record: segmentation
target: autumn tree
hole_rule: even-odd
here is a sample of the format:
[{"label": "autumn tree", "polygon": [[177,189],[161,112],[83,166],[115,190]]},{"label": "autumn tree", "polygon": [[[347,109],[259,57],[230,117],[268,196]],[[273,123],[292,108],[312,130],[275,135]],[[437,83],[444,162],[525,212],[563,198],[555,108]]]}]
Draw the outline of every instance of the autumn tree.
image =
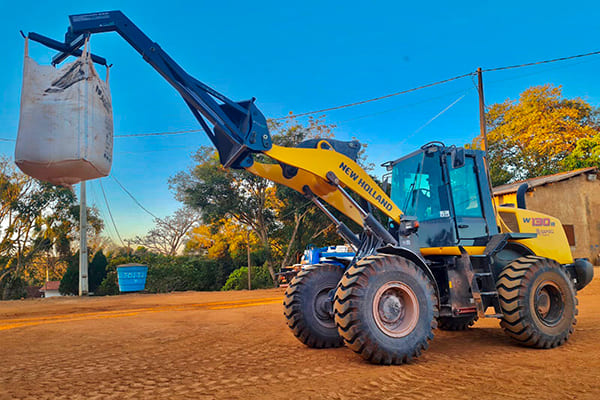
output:
[{"label": "autumn tree", "polygon": [[597,111],[581,98],[567,99],[562,96],[562,88],[548,84],[529,88],[521,94],[518,101],[510,100],[489,107],[486,117],[489,131],[488,136],[488,146],[491,178],[494,186],[517,180],[555,173],[565,169],[564,160],[574,151],[581,140],[591,140],[598,134],[599,120]]},{"label": "autumn tree", "polygon": [[131,242],[145,247],[151,251],[168,256],[173,256],[177,255],[183,244],[184,246],[188,233],[202,220],[198,211],[188,207],[184,207],[177,210],[173,216],[168,216],[164,218],[156,218],[154,221],[155,226],[143,237],[138,236]]}]

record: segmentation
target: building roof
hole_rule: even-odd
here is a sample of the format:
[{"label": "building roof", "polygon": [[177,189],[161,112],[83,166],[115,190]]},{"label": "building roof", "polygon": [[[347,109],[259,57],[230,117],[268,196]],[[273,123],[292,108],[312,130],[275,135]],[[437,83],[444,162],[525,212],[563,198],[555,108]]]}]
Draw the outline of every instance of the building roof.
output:
[{"label": "building roof", "polygon": [[61,281],[47,281],[40,289],[40,291],[53,290],[59,290],[60,282]]},{"label": "building roof", "polygon": [[567,180],[585,173],[598,173],[598,167],[588,167],[565,172],[533,178],[495,187],[493,190],[493,195],[501,195],[515,193],[520,185],[526,182],[528,183],[530,189],[552,183],[561,182],[559,181]]}]

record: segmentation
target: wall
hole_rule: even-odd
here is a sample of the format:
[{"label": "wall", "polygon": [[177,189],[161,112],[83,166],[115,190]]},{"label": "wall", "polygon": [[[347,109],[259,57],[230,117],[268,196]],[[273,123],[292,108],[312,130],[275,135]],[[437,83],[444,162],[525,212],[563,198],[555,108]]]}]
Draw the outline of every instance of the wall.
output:
[{"label": "wall", "polygon": [[[594,181],[589,181],[586,173],[570,179],[533,188],[526,195],[526,204],[528,209],[538,211],[558,218],[564,225],[573,225],[575,234],[575,246],[571,247],[574,258],[584,257],[588,258],[596,265],[600,264],[599,256],[600,252],[600,176]],[[513,194],[498,197],[499,203],[517,203]]]}]

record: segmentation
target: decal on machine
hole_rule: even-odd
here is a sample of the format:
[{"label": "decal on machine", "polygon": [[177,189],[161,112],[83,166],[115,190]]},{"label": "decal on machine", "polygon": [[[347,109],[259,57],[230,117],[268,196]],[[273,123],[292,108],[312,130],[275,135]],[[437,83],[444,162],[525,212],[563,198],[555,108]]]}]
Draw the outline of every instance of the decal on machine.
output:
[{"label": "decal on machine", "polygon": [[549,218],[531,217],[523,217],[522,219],[524,224],[528,224],[532,226],[532,227],[536,227],[536,232],[538,236],[549,236],[555,233],[554,229],[551,227],[555,227],[556,223]]},{"label": "decal on machine", "polygon": [[366,181],[361,178],[359,178],[359,174],[355,172],[348,166],[342,161],[339,167],[344,173],[354,181],[364,190],[378,203],[382,205],[386,210],[391,211],[393,207],[382,195],[383,194],[378,194],[377,189],[370,186]]}]

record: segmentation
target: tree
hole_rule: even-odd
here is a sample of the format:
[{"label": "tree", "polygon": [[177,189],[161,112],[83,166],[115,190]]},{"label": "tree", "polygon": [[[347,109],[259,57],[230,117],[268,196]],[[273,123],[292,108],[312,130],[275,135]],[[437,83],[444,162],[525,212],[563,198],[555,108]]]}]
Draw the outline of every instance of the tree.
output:
[{"label": "tree", "polygon": [[486,116],[489,129],[488,146],[491,178],[494,186],[516,180],[560,172],[565,168],[563,161],[577,146],[579,140],[589,140],[597,136],[599,125],[598,112],[581,98],[565,99],[562,95],[562,88],[548,84],[529,88],[521,94],[518,101],[509,100],[489,107]]},{"label": "tree", "polygon": [[[213,149],[201,148],[195,157],[197,164],[192,170],[180,173],[170,180],[171,188],[175,191],[177,199],[190,206],[202,210],[205,224],[214,225],[231,219],[250,228],[258,239],[266,254],[267,267],[275,283],[275,265],[277,257],[285,264],[290,257],[300,236],[301,227],[311,226],[314,233],[318,233],[331,226],[330,221],[324,222],[321,215],[318,224],[307,223],[307,218],[316,214],[312,204],[300,194],[282,187],[275,187],[274,183],[241,170],[225,170],[220,164]],[[286,146],[294,146],[306,139],[318,137],[330,138],[333,126],[324,124],[322,119],[310,118],[307,125],[303,125],[292,119],[283,124],[269,121],[274,144]],[[256,155],[257,160],[266,163],[276,162],[263,155]]]},{"label": "tree", "polygon": [[[33,179],[17,171],[12,162],[5,158],[0,160],[0,298],[19,296],[13,289],[23,284],[24,279],[38,284],[47,267],[59,265],[71,255],[70,245],[78,231],[79,219],[79,208],[75,194],[70,189],[53,185]],[[89,223],[94,229],[102,230],[102,222],[94,209],[88,209]],[[43,263],[46,258],[49,264]]]},{"label": "tree", "polygon": [[172,188],[176,194],[176,198],[188,206],[201,211],[203,220],[206,224],[214,224],[231,218],[253,230],[268,254],[267,261],[269,271],[275,281],[275,276],[271,254],[270,233],[278,228],[275,220],[277,199],[274,195],[273,185],[267,181],[242,170],[225,169],[221,166],[213,149],[202,146],[194,157],[198,164],[189,171],[179,173],[169,181]]},{"label": "tree", "polygon": [[187,236],[194,226],[200,222],[201,218],[198,212],[189,207],[185,207],[177,210],[174,215],[155,219],[155,227],[149,231],[147,235],[143,237],[137,236],[132,242],[145,247],[151,251],[170,256],[175,256],[183,245]]},{"label": "tree", "polygon": [[567,170],[590,167],[600,167],[600,134],[598,134],[591,138],[580,139],[572,153],[565,158],[563,162],[563,167]]},{"label": "tree", "polygon": [[88,284],[90,292],[95,292],[105,278],[107,274],[106,268],[108,265],[108,261],[102,250],[98,250],[94,256],[89,266],[89,277]]}]

